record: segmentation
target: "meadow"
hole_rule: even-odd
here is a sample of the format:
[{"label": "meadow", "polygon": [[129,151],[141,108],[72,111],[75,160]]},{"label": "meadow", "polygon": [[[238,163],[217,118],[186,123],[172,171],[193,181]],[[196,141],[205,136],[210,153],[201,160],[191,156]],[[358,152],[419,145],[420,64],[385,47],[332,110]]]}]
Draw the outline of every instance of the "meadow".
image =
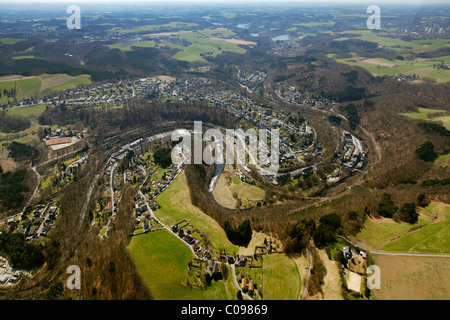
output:
[{"label": "meadow", "polygon": [[419,107],[417,111],[418,112],[401,113],[399,114],[415,120],[426,120],[430,118],[430,116],[434,115],[435,114],[445,113],[448,111],[441,109],[431,109]]},{"label": "meadow", "polygon": [[127,248],[131,254],[142,278],[148,285],[155,300],[195,300],[199,299],[204,300],[231,300],[236,299],[237,288],[234,285],[231,274],[231,270],[227,280],[212,281],[210,286],[203,290],[188,287],[186,284],[187,274],[187,267],[189,260],[193,257],[189,248],[173,235],[166,230],[162,230],[133,237]]},{"label": "meadow", "polygon": [[380,219],[379,221],[372,219],[365,222],[364,229],[354,237],[351,238],[363,247],[373,250],[378,250],[394,252],[435,253],[450,253],[450,239],[448,236],[450,229],[450,205],[439,202],[434,202],[424,208],[418,208],[419,216],[418,222],[412,225],[411,224],[396,222],[391,219]]},{"label": "meadow", "polygon": [[450,130],[450,116],[448,111],[447,110],[439,109],[431,109],[419,107],[416,112],[400,113],[400,115],[407,117],[414,120],[427,120],[439,122],[448,130]]},{"label": "meadow", "polygon": [[226,166],[223,173],[219,178],[213,191],[213,195],[215,199],[220,205],[232,209],[236,209],[237,198],[241,199],[243,206],[251,206],[256,205],[256,202],[264,200],[265,196],[265,191],[257,186],[242,182],[241,180],[234,177],[234,171],[232,166]]},{"label": "meadow", "polygon": [[239,46],[239,44],[244,45],[251,45],[255,43],[229,38],[235,35],[233,32],[222,28],[216,29],[207,29],[196,31],[184,32],[178,36],[192,44],[186,47],[181,51],[177,53],[172,57],[175,59],[191,62],[200,61],[207,61],[201,56],[205,54],[215,56],[223,52],[231,52],[241,54],[245,53],[247,50]]},{"label": "meadow", "polygon": [[429,224],[419,229],[404,236],[399,239],[384,246],[381,250],[399,252],[431,253],[450,253],[450,205],[435,202],[429,206],[425,212],[429,211],[432,215],[436,215],[440,221]]},{"label": "meadow", "polygon": [[274,253],[276,254],[265,255],[263,258],[263,283],[262,288],[264,300],[297,300],[300,298],[301,290],[301,281],[299,271],[296,263],[292,258],[280,253]]},{"label": "meadow", "polygon": [[43,104],[37,104],[39,105],[35,105],[24,107],[10,108],[6,109],[8,115],[14,115],[26,117],[33,117],[37,118],[41,113],[45,111],[47,105]]}]

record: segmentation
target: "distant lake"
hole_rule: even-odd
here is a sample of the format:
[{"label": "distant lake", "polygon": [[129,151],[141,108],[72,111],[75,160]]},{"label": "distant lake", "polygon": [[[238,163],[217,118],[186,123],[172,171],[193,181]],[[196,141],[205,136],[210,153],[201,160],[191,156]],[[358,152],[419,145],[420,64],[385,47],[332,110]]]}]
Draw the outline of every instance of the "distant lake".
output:
[{"label": "distant lake", "polygon": [[248,29],[250,24],[248,23],[244,24],[238,24],[237,27],[243,29]]},{"label": "distant lake", "polygon": [[279,35],[275,37],[270,38],[274,41],[284,41],[293,39],[287,34],[283,34],[285,35]]}]

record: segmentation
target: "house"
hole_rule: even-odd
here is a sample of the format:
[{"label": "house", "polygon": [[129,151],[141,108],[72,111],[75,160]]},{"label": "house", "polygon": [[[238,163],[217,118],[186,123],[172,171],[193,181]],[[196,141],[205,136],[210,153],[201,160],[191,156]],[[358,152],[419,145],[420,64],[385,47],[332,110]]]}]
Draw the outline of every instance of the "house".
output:
[{"label": "house", "polygon": [[247,279],[245,278],[244,277],[241,281],[241,288],[243,289],[247,287]]},{"label": "house", "polygon": [[245,266],[247,261],[247,257],[243,256],[240,256],[239,259],[239,265],[241,266]]},{"label": "house", "polygon": [[2,284],[6,284],[6,282],[7,282],[9,278],[8,277],[4,275],[0,275],[0,283]]},{"label": "house", "polygon": [[195,242],[195,238],[192,235],[188,234],[184,237],[184,238],[187,243],[189,244],[193,244]]},{"label": "house", "polygon": [[211,273],[209,274],[214,274],[219,272],[218,265],[216,261],[214,260],[208,260],[206,268],[207,272]]},{"label": "house", "polygon": [[255,291],[254,290],[254,284],[253,280],[251,280],[249,281],[248,290],[251,292]]}]

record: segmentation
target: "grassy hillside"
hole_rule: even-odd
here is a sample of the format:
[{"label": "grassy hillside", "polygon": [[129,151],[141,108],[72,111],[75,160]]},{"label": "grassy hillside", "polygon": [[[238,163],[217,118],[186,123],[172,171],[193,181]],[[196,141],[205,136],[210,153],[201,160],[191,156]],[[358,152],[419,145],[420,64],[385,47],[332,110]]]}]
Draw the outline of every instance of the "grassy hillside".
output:
[{"label": "grassy hillside", "polygon": [[148,284],[153,295],[156,300],[164,299],[165,300],[229,300],[236,299],[237,288],[233,284],[231,275],[226,281],[212,281],[211,286],[204,290],[186,287],[187,271],[187,265],[192,256],[192,254],[188,247],[166,230],[149,233],[133,237],[128,247],[131,254],[142,277]]},{"label": "grassy hillside", "polygon": [[361,246],[376,250],[399,252],[436,253],[448,253],[450,246],[450,239],[448,236],[450,228],[450,205],[439,202],[435,202],[424,208],[419,211],[420,215],[417,223],[412,225],[407,223],[400,223],[396,222],[391,219],[371,220],[367,220],[362,231],[355,236],[354,240],[362,245]]},{"label": "grassy hillside", "polygon": [[295,261],[291,258],[283,254],[272,254],[263,256],[263,300],[295,300],[299,299],[301,292],[301,281],[299,272]]},{"label": "grassy hillside", "polygon": [[161,207],[161,208],[155,211],[155,214],[165,225],[170,226],[185,219],[189,221],[192,225],[203,233],[207,234],[213,248],[219,249],[224,248],[228,252],[237,252],[238,248],[229,241],[224,231],[218,223],[212,218],[204,213],[198,208],[191,204],[189,189],[187,185],[185,173],[183,171],[168,188],[155,199]]}]

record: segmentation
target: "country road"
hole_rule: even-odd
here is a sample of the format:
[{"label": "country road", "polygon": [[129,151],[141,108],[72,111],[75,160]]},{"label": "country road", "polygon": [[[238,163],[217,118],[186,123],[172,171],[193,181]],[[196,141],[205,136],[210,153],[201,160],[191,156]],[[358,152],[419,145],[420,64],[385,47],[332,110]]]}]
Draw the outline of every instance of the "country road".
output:
[{"label": "country road", "polygon": [[305,286],[302,294],[300,300],[305,300],[308,290],[309,282],[311,274],[311,272],[313,264],[311,246],[311,239],[310,237],[308,244],[309,263],[309,267],[307,277],[305,282]]},{"label": "country road", "polygon": [[397,256],[403,256],[422,257],[431,257],[446,258],[450,258],[450,254],[436,254],[416,253],[396,252],[382,252],[378,251],[366,250],[357,244],[342,236],[338,235],[336,236],[344,240],[350,244],[355,247],[358,247],[364,250],[369,253],[374,254],[380,255]]}]

